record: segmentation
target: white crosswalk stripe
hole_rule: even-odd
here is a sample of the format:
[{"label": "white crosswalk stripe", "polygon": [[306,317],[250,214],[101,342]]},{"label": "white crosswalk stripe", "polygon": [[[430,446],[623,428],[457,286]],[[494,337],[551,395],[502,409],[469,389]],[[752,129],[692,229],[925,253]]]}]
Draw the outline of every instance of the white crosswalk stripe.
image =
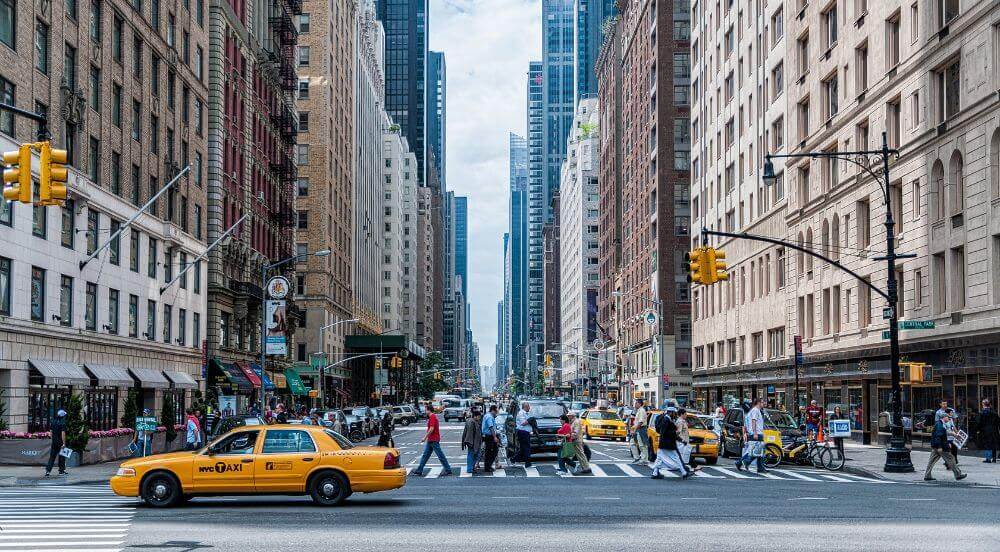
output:
[{"label": "white crosswalk stripe", "polygon": [[115,496],[107,487],[47,486],[43,487],[0,489],[0,552],[11,550],[27,552],[42,552],[51,550],[96,552],[100,551],[115,552],[123,549],[135,510],[136,499]]},{"label": "white crosswalk stripe", "polygon": [[[701,466],[694,476],[705,480],[721,480],[725,479],[744,482],[767,480],[819,483],[861,483],[884,484],[893,482],[869,477],[809,468],[772,469],[767,473],[759,474],[754,471],[739,471],[734,468],[725,466]],[[452,468],[460,474],[460,478],[527,478],[550,477],[579,478],[649,478],[652,472],[648,464],[618,463],[590,463],[592,474],[558,473],[554,464],[536,463],[533,467],[513,466],[495,470],[492,474],[484,473],[467,473],[464,468]],[[411,479],[434,479],[440,477],[442,468],[438,466],[429,466],[421,476],[414,475],[411,468],[407,470]],[[669,478],[679,478],[679,473],[662,471],[663,476]]]}]

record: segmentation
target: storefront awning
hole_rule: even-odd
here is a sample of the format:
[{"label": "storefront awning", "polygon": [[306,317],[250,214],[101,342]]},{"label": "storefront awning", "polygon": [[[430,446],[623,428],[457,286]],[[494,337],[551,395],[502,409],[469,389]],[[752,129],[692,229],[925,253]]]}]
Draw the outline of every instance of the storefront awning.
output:
[{"label": "storefront awning", "polygon": [[70,362],[28,359],[30,366],[39,372],[43,379],[44,385],[65,385],[89,387],[91,382],[89,377],[80,365]]},{"label": "storefront awning", "polygon": [[102,387],[133,387],[135,383],[133,379],[125,368],[107,365],[87,363],[85,367],[97,382],[97,386]]},{"label": "storefront awning", "polygon": [[261,387],[261,381],[256,370],[257,365],[255,365],[253,369],[248,363],[241,361],[234,363],[241,371],[254,388],[257,389]]},{"label": "storefront awning", "polygon": [[170,388],[170,383],[166,378],[161,371],[153,369],[143,368],[129,368],[128,370],[136,380],[140,383],[140,387],[147,388]]},{"label": "storefront awning", "polygon": [[251,363],[250,366],[254,374],[261,374],[262,379],[262,383],[265,390],[270,392],[275,390],[275,385],[263,370],[261,370],[259,365],[255,363]]},{"label": "storefront awning", "polygon": [[293,395],[297,395],[304,396],[308,395],[308,391],[297,371],[292,368],[285,369],[285,377],[289,389]]},{"label": "storefront awning", "polygon": [[216,386],[220,387],[224,394],[234,394],[241,393],[248,394],[253,391],[253,386],[244,374],[242,370],[233,364],[223,362],[213,358],[209,366],[207,386]]},{"label": "storefront awning", "polygon": [[164,374],[171,382],[174,388],[185,389],[196,389],[199,387],[197,382],[188,374],[184,372],[168,370],[164,370]]}]

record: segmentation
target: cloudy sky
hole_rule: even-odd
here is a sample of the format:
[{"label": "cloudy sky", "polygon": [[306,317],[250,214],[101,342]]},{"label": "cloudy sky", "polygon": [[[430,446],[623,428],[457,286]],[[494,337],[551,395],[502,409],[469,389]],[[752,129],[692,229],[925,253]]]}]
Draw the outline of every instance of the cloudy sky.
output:
[{"label": "cloudy sky", "polygon": [[430,49],[445,52],[447,68],[447,187],[457,194],[469,197],[469,286],[472,331],[479,345],[481,365],[489,365],[494,361],[497,329],[496,306],[503,296],[502,237],[508,226],[508,136],[511,131],[524,136],[526,123],[526,75],[529,61],[539,59],[541,54],[541,6],[539,0],[430,0]]}]

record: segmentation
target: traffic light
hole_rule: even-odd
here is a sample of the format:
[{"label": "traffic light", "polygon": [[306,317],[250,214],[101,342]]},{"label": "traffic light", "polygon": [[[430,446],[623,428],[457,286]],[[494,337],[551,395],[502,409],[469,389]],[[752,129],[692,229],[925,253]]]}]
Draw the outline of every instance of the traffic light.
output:
[{"label": "traffic light", "polygon": [[726,256],[724,251],[718,250],[710,247],[705,249],[708,260],[708,275],[711,283],[728,280],[727,266],[724,260]]},{"label": "traffic light", "polygon": [[932,380],[933,376],[932,368],[925,363],[911,362],[900,362],[901,381],[912,383],[919,383]]},{"label": "traffic light", "polygon": [[543,375],[545,378],[549,378],[550,376],[550,371],[548,370],[544,370],[543,373]]},{"label": "traffic light", "polygon": [[553,362],[551,354],[547,353],[545,355],[545,366],[552,366]]},{"label": "traffic light", "polygon": [[7,201],[19,201],[23,203],[32,203],[31,153],[31,144],[22,144],[17,151],[3,152],[3,161],[7,168],[4,170],[3,177],[4,184],[13,184],[9,187],[5,187],[3,191],[3,198]]},{"label": "traffic light", "polygon": [[68,160],[68,151],[60,149],[53,149],[49,141],[39,143],[41,152],[40,173],[39,204],[44,206],[59,205],[67,198],[67,188],[65,184],[68,178],[68,171],[65,165]]},{"label": "traffic light", "polygon": [[705,248],[700,247],[685,254],[688,261],[689,272],[687,279],[689,283],[693,283],[708,284],[707,277],[707,261]]}]

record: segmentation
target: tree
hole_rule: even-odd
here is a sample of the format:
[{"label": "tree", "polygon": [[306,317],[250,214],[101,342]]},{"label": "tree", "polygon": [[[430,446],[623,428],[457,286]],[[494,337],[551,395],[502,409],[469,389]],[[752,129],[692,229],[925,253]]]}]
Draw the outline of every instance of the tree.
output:
[{"label": "tree", "polygon": [[80,394],[74,393],[69,398],[67,406],[66,433],[66,446],[82,455],[89,441],[89,434],[90,428],[88,423],[83,417],[83,400]]},{"label": "tree", "polygon": [[165,434],[166,442],[171,443],[176,439],[177,433],[175,429],[176,419],[176,404],[172,394],[164,394],[163,405],[161,411],[161,424],[166,430]]},{"label": "tree", "polygon": [[122,416],[120,420],[120,426],[124,428],[135,428],[135,420],[139,413],[138,406],[139,397],[137,389],[129,389],[127,397],[124,404]]},{"label": "tree", "polygon": [[443,378],[439,379],[435,376],[439,373],[434,371],[438,369],[444,364],[444,358],[440,352],[432,352],[425,357],[421,362],[419,366],[420,375],[419,380],[419,396],[425,399],[431,399],[435,392],[442,391],[447,389],[447,385]]}]

